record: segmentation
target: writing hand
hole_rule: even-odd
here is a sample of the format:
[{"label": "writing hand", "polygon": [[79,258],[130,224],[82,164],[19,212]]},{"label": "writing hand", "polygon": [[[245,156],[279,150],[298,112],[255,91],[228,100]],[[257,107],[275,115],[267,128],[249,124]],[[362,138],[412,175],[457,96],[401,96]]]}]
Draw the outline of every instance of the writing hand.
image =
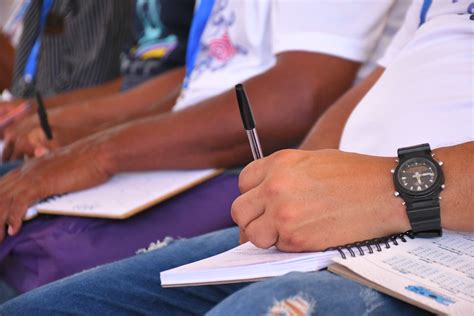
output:
[{"label": "writing hand", "polygon": [[252,162],[242,172],[239,179],[239,185],[242,195],[235,200],[232,206],[232,217],[252,243],[259,247],[266,248],[276,245],[280,250],[294,252],[323,250],[329,247],[387,235],[408,230],[410,226],[404,208],[398,199],[394,198],[392,178],[388,173],[394,163],[393,159],[376,157],[347,153],[335,150],[310,151],[292,150],[284,150],[262,159]]}]

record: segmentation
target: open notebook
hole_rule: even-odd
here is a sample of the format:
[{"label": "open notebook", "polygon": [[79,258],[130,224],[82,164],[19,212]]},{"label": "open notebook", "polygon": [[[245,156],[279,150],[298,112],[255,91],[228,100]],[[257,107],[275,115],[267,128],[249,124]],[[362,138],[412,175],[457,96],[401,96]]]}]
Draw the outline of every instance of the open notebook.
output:
[{"label": "open notebook", "polygon": [[432,312],[445,314],[468,315],[474,313],[474,233],[459,233],[444,231],[444,237],[432,239],[410,238],[411,234],[402,234],[340,247],[333,251],[304,253],[283,253],[274,248],[260,250],[249,242],[221,254],[186,265],[162,272],[160,276],[163,287],[190,286],[254,281],[282,275],[292,271],[307,272],[320,270],[329,266],[329,270],[345,276]]},{"label": "open notebook", "polygon": [[444,231],[443,237],[432,239],[415,239],[399,245],[388,251],[383,251],[375,255],[359,256],[346,260],[339,258],[335,259],[336,264],[330,266],[329,270],[360,283],[437,314],[464,315],[474,315],[474,233],[463,233]]},{"label": "open notebook", "polygon": [[175,171],[137,172],[119,174],[111,178],[108,182],[93,188],[63,195],[59,197],[54,197],[36,205],[29,209],[25,217],[26,220],[33,218],[37,213],[48,214],[78,216],[119,219],[125,219],[149,207],[165,200],[196,185],[221,173],[221,171],[214,169],[203,169],[205,170]]}]

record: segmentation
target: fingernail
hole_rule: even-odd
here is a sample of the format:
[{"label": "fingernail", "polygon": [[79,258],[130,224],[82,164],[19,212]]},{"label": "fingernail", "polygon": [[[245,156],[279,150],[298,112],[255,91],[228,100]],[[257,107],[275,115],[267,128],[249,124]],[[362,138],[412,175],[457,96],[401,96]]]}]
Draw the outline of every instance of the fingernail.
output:
[{"label": "fingernail", "polygon": [[8,231],[8,235],[13,236],[13,227],[10,225],[9,224]]}]

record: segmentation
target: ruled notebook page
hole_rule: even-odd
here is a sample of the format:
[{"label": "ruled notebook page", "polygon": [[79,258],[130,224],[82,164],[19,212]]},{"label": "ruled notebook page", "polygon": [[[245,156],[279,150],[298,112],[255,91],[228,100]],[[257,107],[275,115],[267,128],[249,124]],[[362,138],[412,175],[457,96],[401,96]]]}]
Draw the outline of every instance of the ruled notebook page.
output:
[{"label": "ruled notebook page", "polygon": [[204,169],[206,170],[141,172],[125,173],[119,174],[111,178],[108,182],[93,188],[65,195],[39,204],[35,207],[40,213],[111,218],[125,218],[140,210],[144,209],[191,187],[219,173],[214,169]]},{"label": "ruled notebook page", "polygon": [[417,238],[374,254],[346,259],[336,258],[334,262],[347,268],[358,275],[389,290],[394,296],[405,297],[411,303],[419,302],[425,307],[442,314],[466,315],[474,313],[474,233],[464,233],[448,231],[444,231],[443,237],[430,239]]}]

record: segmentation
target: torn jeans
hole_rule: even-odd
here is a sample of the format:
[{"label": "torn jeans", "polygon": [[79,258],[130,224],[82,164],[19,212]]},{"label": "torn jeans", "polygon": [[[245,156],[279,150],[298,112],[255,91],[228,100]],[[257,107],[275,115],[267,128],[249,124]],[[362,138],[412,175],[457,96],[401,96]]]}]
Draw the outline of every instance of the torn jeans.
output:
[{"label": "torn jeans", "polygon": [[408,315],[419,315],[425,313],[417,308],[346,279],[325,271],[310,273],[292,273],[265,281],[251,284],[247,283],[210,286],[186,287],[163,289],[160,283],[160,272],[172,268],[211,256],[233,248],[238,244],[238,228],[231,228],[189,239],[176,240],[159,249],[143,253],[127,259],[93,269],[39,288],[27,293],[0,306],[0,315],[50,315],[54,313],[64,314],[125,315],[135,314],[154,315],[188,315],[192,314],[225,315]]}]

